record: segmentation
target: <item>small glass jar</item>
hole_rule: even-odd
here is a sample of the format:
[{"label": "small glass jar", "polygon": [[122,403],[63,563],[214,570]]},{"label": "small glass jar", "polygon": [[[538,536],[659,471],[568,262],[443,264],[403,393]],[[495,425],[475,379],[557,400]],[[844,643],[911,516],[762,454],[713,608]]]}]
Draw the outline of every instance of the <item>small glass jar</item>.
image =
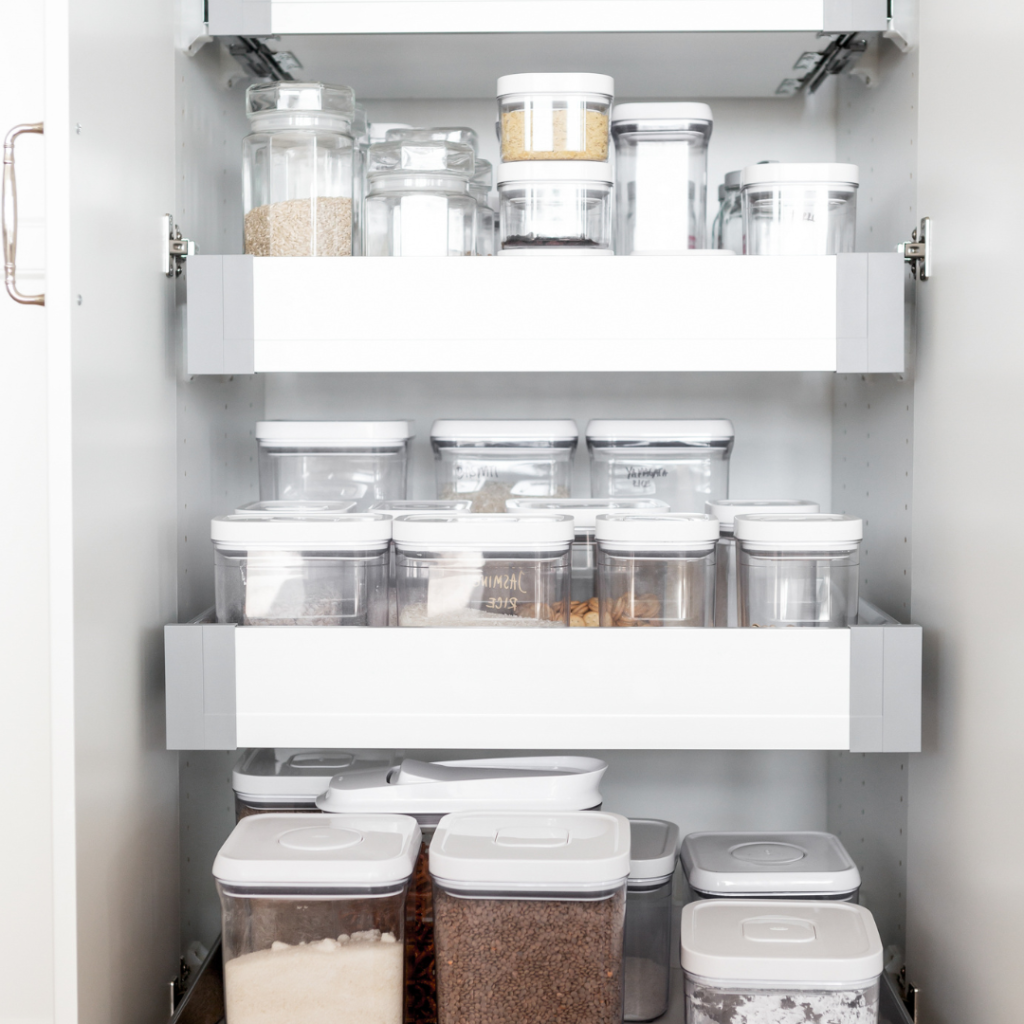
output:
[{"label": "small glass jar", "polygon": [[816,514],[820,511],[819,503],[802,500],[758,500],[722,499],[706,502],[705,511],[719,520],[721,530],[716,553],[717,573],[715,626],[720,627],[735,627],[739,626],[737,551],[736,541],[734,535],[734,520],[737,515],[756,514],[785,514],[789,513]]},{"label": "small glass jar", "polygon": [[573,420],[437,420],[431,429],[431,441],[435,456],[437,496],[443,499],[471,498],[473,512],[504,513],[507,499],[513,497],[569,497],[573,454],[578,438],[578,428]]},{"label": "small glass jar", "polygon": [[499,198],[502,251],[541,248],[565,248],[575,250],[612,250],[612,174],[608,163],[584,162],[550,162],[503,163],[498,169],[497,182]]},{"label": "small glass jar", "polygon": [[356,166],[354,120],[354,92],[348,87],[291,81],[254,84],[246,90],[246,111],[252,131],[243,141],[244,252],[256,256],[349,256],[353,254],[354,186]]},{"label": "small glass jar", "polygon": [[719,533],[718,521],[714,517],[701,514],[632,515],[627,513],[601,514],[596,519],[596,533],[599,613],[601,627],[708,627],[714,625],[715,547]]},{"label": "small glass jar", "polygon": [[614,93],[614,80],[611,76],[588,73],[527,73],[501,76],[497,83],[501,156],[503,162],[549,160],[607,161],[609,147],[609,114]]},{"label": "small glass jar", "polygon": [[249,626],[387,626],[387,561],[391,530],[391,519],[385,515],[352,513],[334,518],[223,516],[211,520],[211,537],[215,547],[214,572],[216,621]]},{"label": "small glass jar", "polygon": [[477,243],[476,256],[493,256],[495,252],[495,237],[496,227],[495,212],[490,203],[492,183],[492,166],[489,161],[477,158],[475,175],[470,183],[469,190],[477,203],[476,243]]},{"label": "small glass jar", "polygon": [[322,501],[276,500],[255,502],[235,509],[235,515],[274,517],[300,516],[300,518],[311,517],[332,517],[350,512],[355,510],[356,500]]},{"label": "small glass jar", "polygon": [[442,127],[422,128],[400,125],[395,125],[388,128],[384,140],[388,142],[449,142],[470,147],[475,155],[478,151],[478,135],[474,129],[467,127]]},{"label": "small glass jar", "polygon": [[764,163],[745,167],[741,176],[743,222],[747,255],[825,255],[854,252],[856,239],[856,198],[859,178],[857,166],[852,164],[800,164]]},{"label": "small glass jar", "polygon": [[741,515],[734,519],[734,530],[739,550],[739,595],[740,625],[744,627],[799,627],[841,628],[857,624],[859,591],[859,554],[864,525],[861,519],[840,514],[788,515]]},{"label": "small glass jar", "polygon": [[711,108],[703,103],[626,103],[613,108],[611,130],[616,152],[616,201],[615,250],[617,255],[629,255],[636,251],[671,252],[669,251],[706,248],[707,194],[707,148],[713,124]]},{"label": "small glass jar", "polygon": [[713,236],[712,243],[714,248],[741,254],[745,253],[743,230],[742,201],[740,184],[741,170],[726,173],[724,183],[718,187],[719,208],[712,229]]},{"label": "small glass jar", "polygon": [[502,513],[398,516],[393,525],[396,560],[397,606],[399,627],[564,627],[569,625],[570,563],[573,523],[570,516],[518,517]]}]

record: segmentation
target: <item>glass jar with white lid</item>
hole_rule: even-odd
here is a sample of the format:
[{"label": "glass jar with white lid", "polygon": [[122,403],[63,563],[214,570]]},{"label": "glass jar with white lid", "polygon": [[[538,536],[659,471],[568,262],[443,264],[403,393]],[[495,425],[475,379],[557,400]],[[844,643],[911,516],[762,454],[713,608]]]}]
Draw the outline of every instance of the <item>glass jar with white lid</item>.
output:
[{"label": "glass jar with white lid", "polygon": [[717,249],[729,250],[737,254],[744,254],[742,203],[740,183],[741,171],[727,172],[723,183],[718,187],[718,211],[712,227],[712,245]]},{"label": "glass jar with white lid", "polygon": [[781,515],[739,515],[733,520],[739,560],[738,589],[741,626],[842,628],[857,624],[859,596],[859,557],[864,521],[855,517],[839,514],[785,514]]}]

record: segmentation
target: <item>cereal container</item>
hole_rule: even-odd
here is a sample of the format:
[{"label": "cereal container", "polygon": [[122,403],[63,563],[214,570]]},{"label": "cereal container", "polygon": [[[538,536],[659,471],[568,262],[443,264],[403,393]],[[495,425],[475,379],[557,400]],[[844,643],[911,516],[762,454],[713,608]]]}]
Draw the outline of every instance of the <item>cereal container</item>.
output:
[{"label": "cereal container", "polygon": [[433,885],[438,974],[438,1024],[620,1024],[623,1010],[623,952],[626,878],[630,867],[630,823],[620,815],[594,811],[578,813],[518,813],[460,812],[441,819],[430,845],[429,864]]},{"label": "cereal container", "polygon": [[297,516],[302,517],[332,517],[353,511],[357,502],[353,500],[325,501],[276,500],[254,502],[236,509],[234,514],[252,516],[275,517]]},{"label": "cereal container", "polygon": [[744,254],[742,207],[740,183],[741,171],[727,172],[723,183],[718,187],[718,211],[712,229],[712,246],[717,249],[729,250],[737,254]]},{"label": "cereal container", "polygon": [[431,429],[431,443],[434,450],[438,497],[445,499],[471,498],[473,512],[504,513],[506,499],[513,497],[570,497],[573,453],[578,439],[578,430],[573,420],[437,420]]},{"label": "cereal container", "polygon": [[848,903],[801,901],[711,900],[688,903],[683,909],[681,925],[681,962],[684,972],[686,1024],[748,1024],[752,1022],[815,1021],[831,1024],[877,1024],[880,974],[883,966],[883,950],[877,927],[868,909]]},{"label": "cereal container", "polygon": [[573,518],[563,515],[518,517],[511,514],[449,514],[397,516],[393,525],[396,565],[398,626],[455,627],[568,627],[571,576],[570,553],[573,534]]},{"label": "cereal container", "polygon": [[262,814],[241,819],[217,855],[212,869],[221,902],[226,1024],[265,1024],[269,1021],[358,1021],[376,1024],[403,1024],[404,900],[420,843],[420,829],[413,818],[397,815]]},{"label": "cereal container", "polygon": [[596,534],[599,613],[601,627],[708,627],[714,624],[715,566],[715,547],[720,530],[715,517],[692,513],[649,515],[614,513],[598,515],[596,522]]}]

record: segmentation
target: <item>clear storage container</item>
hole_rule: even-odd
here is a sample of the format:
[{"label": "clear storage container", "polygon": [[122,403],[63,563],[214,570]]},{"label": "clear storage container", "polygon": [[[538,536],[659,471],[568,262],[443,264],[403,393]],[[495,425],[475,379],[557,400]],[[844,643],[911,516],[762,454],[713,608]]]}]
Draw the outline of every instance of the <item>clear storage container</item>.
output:
[{"label": "clear storage container", "polygon": [[714,248],[728,250],[738,254],[744,254],[743,224],[741,192],[740,183],[741,171],[732,171],[725,175],[724,183],[718,187],[718,210],[713,226],[713,236],[712,243]]},{"label": "clear storage container", "polygon": [[497,176],[502,251],[541,248],[561,248],[612,252],[612,172],[608,163],[543,161],[501,164]]},{"label": "clear storage container", "polygon": [[672,880],[678,856],[679,830],[675,824],[657,819],[631,819],[630,873],[628,877],[624,950],[625,964],[624,1021],[651,1021],[663,1015],[668,1010],[673,917],[672,908]]},{"label": "clear storage container", "polygon": [[728,497],[729,463],[734,437],[733,425],[728,419],[714,420],[592,420],[585,429],[590,456],[592,497],[656,497],[667,502],[673,512],[703,512],[706,502]]},{"label": "clear storage container", "polygon": [[243,142],[244,252],[256,256],[348,256],[352,255],[354,176],[355,171],[354,92],[346,86],[286,81],[255,84],[246,89],[246,111],[252,131]]},{"label": "clear storage container", "polygon": [[225,516],[212,519],[211,534],[215,550],[214,584],[217,622],[254,626],[387,626],[387,560],[392,521],[385,515],[351,513],[337,518],[316,518],[248,516]]},{"label": "clear storage container", "polygon": [[438,498],[471,498],[473,512],[504,512],[506,500],[511,497],[569,497],[573,455],[578,439],[578,428],[573,420],[437,420],[431,429],[431,441],[435,457]]},{"label": "clear storage container", "polygon": [[495,254],[496,221],[495,212],[490,200],[493,180],[493,170],[490,161],[477,158],[474,176],[470,183],[469,190],[477,203],[476,252],[477,256],[491,256]]},{"label": "clear storage container", "polygon": [[572,574],[570,626],[598,626],[596,579],[596,553],[594,537],[597,514],[618,511],[661,513],[669,511],[668,503],[652,498],[622,499],[577,499],[569,498],[533,499],[511,498],[506,503],[506,511],[520,515],[545,515],[556,513],[573,516],[575,531],[572,552]]},{"label": "clear storage container", "polygon": [[667,102],[618,104],[612,112],[611,131],[616,153],[615,250],[618,255],[629,255],[636,251],[668,251],[706,248],[707,194],[707,148],[713,125],[711,107],[702,103]]},{"label": "clear storage container", "polygon": [[650,515],[600,514],[596,521],[598,596],[601,627],[705,627],[714,625],[715,547],[720,532],[715,517],[694,513]]},{"label": "clear storage container", "polygon": [[611,76],[589,73],[528,73],[501,76],[497,83],[501,156],[503,162],[553,160],[607,161],[609,146],[609,113],[614,93],[614,80]]},{"label": "clear storage container", "polygon": [[714,900],[689,903],[683,910],[681,925],[681,963],[684,971],[686,1024],[781,1024],[785,1022],[821,1021],[830,1024],[878,1024],[879,981],[883,964],[883,949],[875,922],[867,909],[847,903],[734,900]]},{"label": "clear storage container", "polygon": [[816,514],[820,508],[819,503],[802,500],[758,500],[722,499],[706,502],[705,511],[719,519],[721,533],[717,546],[716,559],[717,576],[715,625],[719,627],[735,627],[739,625],[737,547],[734,532],[734,520],[736,515],[753,514],[785,514],[789,513]]},{"label": "clear storage container", "polygon": [[413,436],[410,421],[261,421],[256,424],[261,500],[355,501],[354,511],[364,511],[376,501],[406,497],[409,442]]},{"label": "clear storage container", "polygon": [[236,509],[234,514],[239,515],[275,517],[286,517],[296,515],[300,517],[332,517],[350,512],[355,509],[356,501],[352,500],[324,501],[276,500],[254,502]]},{"label": "clear storage container", "polygon": [[766,163],[744,167],[741,179],[744,232],[747,255],[819,255],[854,252],[855,248],[856,202],[858,183],[858,167],[851,164],[800,164]]},{"label": "clear storage container", "polygon": [[838,838],[825,832],[699,832],[687,835],[683,841],[681,858],[688,885],[695,899],[741,898],[746,899],[805,899],[856,902],[861,881],[858,869]]},{"label": "clear storage container", "polygon": [[353,129],[354,142],[353,157],[353,203],[352,254],[356,256],[363,256],[363,226],[365,210],[366,165],[370,140],[370,126],[365,108],[356,102],[354,110]]},{"label": "clear storage container", "polygon": [[413,818],[398,815],[328,816],[320,814],[262,814],[242,819],[217,854],[213,869],[222,909],[222,946],[226,1024],[263,1024],[296,1021],[312,1024],[340,1021],[403,1024],[404,900],[420,841],[420,829]]},{"label": "clear storage container", "polygon": [[593,811],[557,814],[461,812],[442,819],[430,843],[429,860],[433,885],[438,974],[439,1024],[549,1024],[553,1021],[582,1024],[618,1024],[622,1019],[625,882],[629,871],[630,823],[620,815]]},{"label": "clear storage container", "polygon": [[470,147],[476,155],[478,151],[478,137],[476,131],[469,127],[435,127],[423,128],[400,125],[395,125],[388,128],[385,135],[384,141],[391,142],[449,142]]},{"label": "clear storage container", "polygon": [[840,514],[792,515],[745,515],[734,518],[734,531],[739,550],[739,602],[741,626],[774,627],[845,627],[857,624],[859,596],[859,552],[864,527],[861,519]]},{"label": "clear storage container", "polygon": [[570,557],[573,528],[572,517],[559,515],[520,517],[504,514],[441,514],[437,515],[399,516],[393,523],[396,564],[399,626],[563,627],[569,625]]}]

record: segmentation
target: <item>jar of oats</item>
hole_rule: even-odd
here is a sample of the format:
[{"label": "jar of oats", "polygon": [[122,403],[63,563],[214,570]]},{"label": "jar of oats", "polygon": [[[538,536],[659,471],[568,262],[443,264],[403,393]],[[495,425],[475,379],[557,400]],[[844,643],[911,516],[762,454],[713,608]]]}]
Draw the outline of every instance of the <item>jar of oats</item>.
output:
[{"label": "jar of oats", "polygon": [[541,160],[568,160],[607,161],[609,148],[609,115],[614,92],[614,79],[608,75],[588,73],[528,73],[501,76],[497,83],[502,162]]},{"label": "jar of oats", "polygon": [[355,107],[353,90],[347,86],[286,81],[251,85],[246,92],[246,111],[252,130],[243,143],[244,252],[256,256],[352,256],[354,168],[357,164],[354,127]]}]

